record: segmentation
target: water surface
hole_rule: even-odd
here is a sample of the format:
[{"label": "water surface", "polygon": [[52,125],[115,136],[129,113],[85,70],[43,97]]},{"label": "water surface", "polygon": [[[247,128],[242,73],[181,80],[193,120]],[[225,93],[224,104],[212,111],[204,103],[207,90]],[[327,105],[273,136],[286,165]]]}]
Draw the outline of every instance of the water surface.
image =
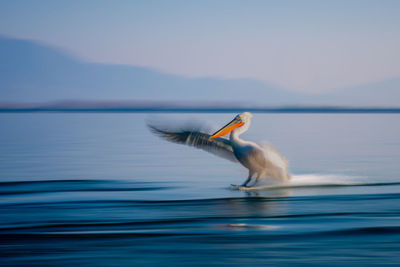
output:
[{"label": "water surface", "polygon": [[229,190],[230,184],[241,184],[248,175],[243,167],[196,149],[166,142],[151,134],[146,127],[146,121],[153,120],[174,123],[203,120],[211,123],[211,129],[223,126],[235,114],[162,114],[44,113],[4,114],[0,116],[0,249],[2,265],[68,266],[72,264],[104,266],[137,265],[169,265],[176,266],[199,265],[285,265],[300,264],[331,265],[400,264],[400,258],[400,118],[400,114],[255,114],[250,130],[242,136],[246,139],[256,141],[270,141],[289,161],[293,180],[287,184],[268,186],[250,191]]}]

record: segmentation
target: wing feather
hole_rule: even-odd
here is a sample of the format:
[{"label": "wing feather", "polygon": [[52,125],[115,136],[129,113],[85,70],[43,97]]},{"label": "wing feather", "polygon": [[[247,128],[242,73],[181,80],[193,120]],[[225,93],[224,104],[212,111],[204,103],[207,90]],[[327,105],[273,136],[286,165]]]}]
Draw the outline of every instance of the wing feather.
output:
[{"label": "wing feather", "polygon": [[262,146],[264,150],[265,156],[268,160],[272,162],[276,165],[281,167],[282,168],[287,169],[289,164],[285,157],[279,153],[277,149],[272,145],[266,142],[263,142],[261,146]]},{"label": "wing feather", "polygon": [[171,142],[188,145],[193,147],[198,148],[216,155],[234,162],[238,162],[233,152],[233,149],[230,141],[224,138],[220,138],[210,139],[210,135],[206,133],[201,132],[197,130],[181,130],[173,131],[175,130],[162,129],[153,125],[148,124],[148,126],[152,132],[161,137]]}]

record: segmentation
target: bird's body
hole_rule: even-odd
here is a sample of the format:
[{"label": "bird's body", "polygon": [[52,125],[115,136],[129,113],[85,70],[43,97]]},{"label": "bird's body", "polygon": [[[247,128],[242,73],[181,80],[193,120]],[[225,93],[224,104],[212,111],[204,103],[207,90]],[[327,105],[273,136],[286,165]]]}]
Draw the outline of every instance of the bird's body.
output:
[{"label": "bird's body", "polygon": [[[173,142],[181,143],[199,148],[223,157],[232,161],[240,163],[249,170],[249,176],[242,186],[247,186],[253,176],[256,176],[255,184],[262,178],[274,178],[282,181],[286,181],[290,179],[288,172],[288,162],[275,148],[268,144],[259,145],[253,142],[242,140],[240,137],[241,134],[248,130],[252,116],[254,116],[250,113],[246,112],[237,116],[229,123],[212,135],[193,130],[172,131],[164,130],[154,126],[148,125],[152,130],[166,139]],[[221,137],[230,133],[229,140]]]}]

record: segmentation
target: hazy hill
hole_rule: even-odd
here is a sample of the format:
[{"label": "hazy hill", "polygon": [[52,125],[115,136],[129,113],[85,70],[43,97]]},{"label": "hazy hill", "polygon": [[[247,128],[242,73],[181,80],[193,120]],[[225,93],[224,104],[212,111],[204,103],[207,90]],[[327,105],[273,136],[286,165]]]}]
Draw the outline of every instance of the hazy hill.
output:
[{"label": "hazy hill", "polygon": [[159,72],[146,68],[123,65],[109,65],[83,62],[74,57],[54,48],[30,41],[11,39],[0,37],[0,99],[4,101],[48,101],[64,99],[120,100],[133,99],[162,100],[173,100],[216,101],[254,101],[265,104],[279,104],[292,103],[303,96],[299,94],[288,92],[261,82],[248,79],[238,79],[226,80],[215,78],[199,78],[193,79]]},{"label": "hazy hill", "polygon": [[389,106],[400,107],[400,77],[394,78],[361,85],[337,90],[331,93],[326,93],[322,95],[314,99],[322,104],[327,103],[327,104],[338,103],[341,105],[364,106]]},{"label": "hazy hill", "polygon": [[110,65],[85,62],[61,50],[35,42],[8,38],[0,36],[0,102],[40,102],[67,99],[108,100],[131,100],[182,101],[233,102],[248,105],[353,105],[370,105],[399,106],[400,92],[399,88],[400,79],[394,79],[320,95],[302,94],[289,91],[255,80],[245,79],[191,78],[163,73],[147,68],[123,65]]}]

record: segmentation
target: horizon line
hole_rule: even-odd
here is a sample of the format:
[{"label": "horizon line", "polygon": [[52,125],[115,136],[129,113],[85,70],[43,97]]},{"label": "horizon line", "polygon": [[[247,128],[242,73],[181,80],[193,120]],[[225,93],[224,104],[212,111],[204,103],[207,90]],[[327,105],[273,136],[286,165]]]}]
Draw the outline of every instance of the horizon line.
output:
[{"label": "horizon line", "polygon": [[374,113],[381,114],[400,114],[400,107],[350,107],[314,106],[268,107],[251,108],[249,107],[223,107],[219,108],[215,107],[179,107],[175,106],[153,107],[148,106],[148,107],[97,107],[0,107],[0,113],[239,113],[243,112],[264,113],[325,113],[360,114]]}]

